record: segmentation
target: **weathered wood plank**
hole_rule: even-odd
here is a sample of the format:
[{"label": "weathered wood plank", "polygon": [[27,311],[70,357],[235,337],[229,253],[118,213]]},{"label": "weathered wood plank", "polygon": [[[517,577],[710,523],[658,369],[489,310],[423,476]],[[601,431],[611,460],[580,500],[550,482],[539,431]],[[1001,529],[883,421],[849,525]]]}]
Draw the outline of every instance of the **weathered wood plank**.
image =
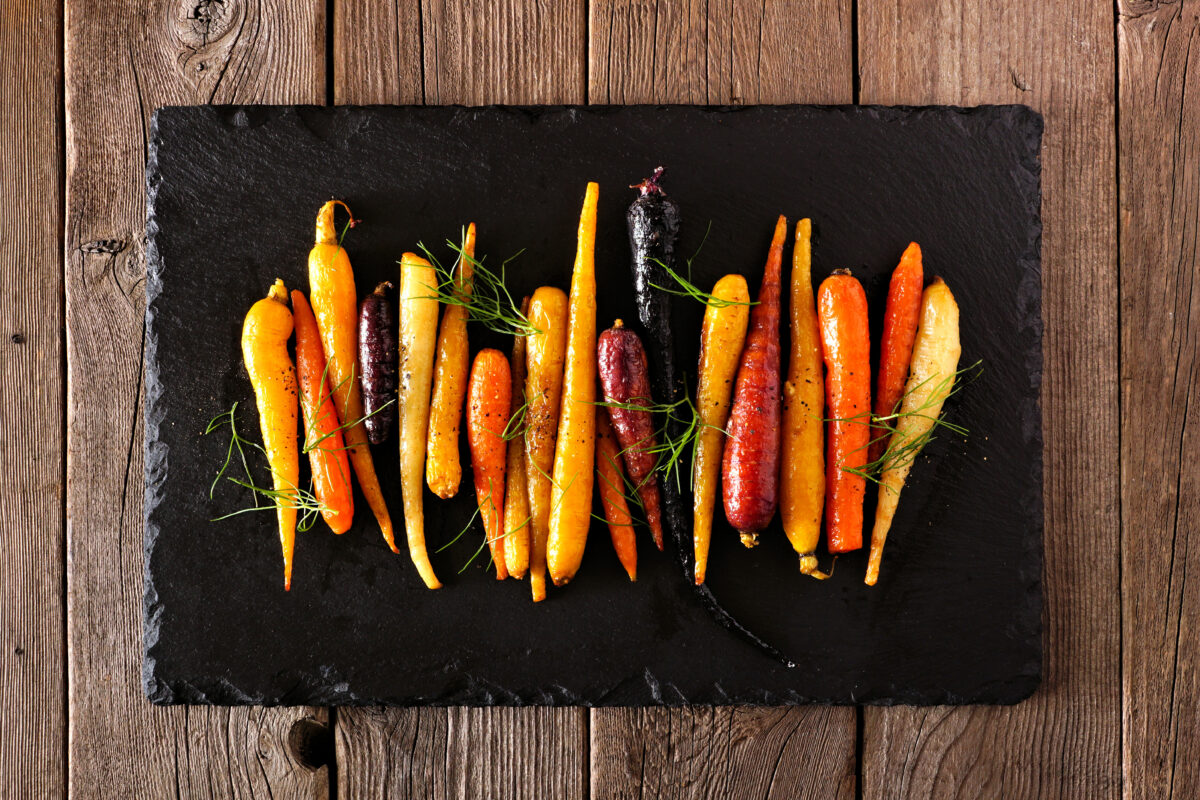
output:
[{"label": "weathered wood plank", "polygon": [[1046,640],[1043,687],[1028,701],[1014,708],[866,709],[863,762],[865,798],[938,797],[1116,797],[1121,791],[1118,566],[1118,440],[1114,78],[1112,5],[1079,0],[1061,3],[928,3],[917,0],[878,0],[860,4],[859,48],[862,103],[1028,103],[1046,116],[1043,156],[1043,304],[1045,324],[1043,400],[1045,427],[1045,554],[1044,581]]},{"label": "weathered wood plank", "polygon": [[0,599],[0,702],[6,713],[0,733],[0,786],[13,797],[52,797],[64,793],[66,776],[62,756],[66,725],[63,601],[63,423],[64,377],[62,369],[60,249],[61,245],[60,73],[61,9],[23,0],[0,6],[0,352],[0,464]]},{"label": "weathered wood plank", "polygon": [[1127,798],[1200,798],[1200,630],[1200,583],[1187,584],[1188,570],[1200,570],[1200,545],[1192,555],[1189,544],[1200,543],[1200,474],[1189,460],[1200,441],[1200,414],[1191,410],[1191,402],[1200,400],[1200,254],[1200,2],[1156,3],[1124,0],[1118,4],[1121,338],[1122,603],[1125,773]]},{"label": "weathered wood plank", "polygon": [[[499,0],[467,5],[425,0],[417,16],[415,7],[378,0],[336,0],[334,24],[335,103],[396,103],[413,102],[478,104],[584,102],[584,1],[532,5],[515,0]],[[336,743],[339,796],[359,798],[472,797],[508,797],[534,793],[551,798],[577,798],[586,794],[587,714],[582,709],[383,709],[343,708],[336,715]]]},{"label": "weathered wood plank", "polygon": [[[727,0],[720,2],[652,3],[621,0],[592,0],[589,13],[589,101],[595,103],[777,103],[782,102],[849,103],[853,97],[850,1],[766,4]],[[591,789],[593,797],[853,797],[855,793],[855,711],[851,708],[814,707],[783,709],[598,709],[591,711]]]},{"label": "weathered wood plank", "polygon": [[68,655],[70,690],[70,792],[75,797],[325,797],[329,787],[328,770],[304,767],[288,744],[295,723],[324,718],[324,709],[152,708],[141,689],[143,524],[142,357],[144,342],[144,162],[151,109],[167,103],[320,102],[324,99],[324,3],[318,0],[284,4],[164,0],[148,4],[130,1],[107,4],[101,14],[92,2],[68,0],[65,7],[66,189],[65,270],[68,378]]}]

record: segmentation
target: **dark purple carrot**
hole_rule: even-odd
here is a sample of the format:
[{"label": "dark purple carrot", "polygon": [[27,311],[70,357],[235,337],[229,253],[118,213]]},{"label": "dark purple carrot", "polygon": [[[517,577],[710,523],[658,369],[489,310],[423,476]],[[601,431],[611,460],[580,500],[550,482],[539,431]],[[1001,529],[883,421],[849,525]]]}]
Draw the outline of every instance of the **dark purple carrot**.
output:
[{"label": "dark purple carrot", "polygon": [[387,293],[393,285],[385,281],[361,302],[359,317],[358,336],[360,372],[366,428],[370,444],[380,444],[386,441],[395,422],[398,381],[398,353],[395,310]]},{"label": "dark purple carrot", "polygon": [[626,470],[642,504],[655,544],[659,550],[664,549],[660,489],[655,472],[658,459],[651,408],[652,400],[645,349],[638,335],[624,326],[619,318],[611,328],[600,334],[598,341],[598,370],[608,412],[620,446]]}]

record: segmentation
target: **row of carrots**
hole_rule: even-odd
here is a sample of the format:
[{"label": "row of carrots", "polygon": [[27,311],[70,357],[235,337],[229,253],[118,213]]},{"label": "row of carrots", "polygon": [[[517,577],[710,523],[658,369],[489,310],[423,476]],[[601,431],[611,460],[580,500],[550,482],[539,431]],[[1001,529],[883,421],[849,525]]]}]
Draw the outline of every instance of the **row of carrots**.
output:
[{"label": "row of carrots", "polygon": [[[511,361],[497,349],[484,349],[470,362],[467,335],[476,226],[467,228],[452,286],[458,302],[448,303],[439,328],[436,270],[429,261],[411,252],[401,257],[398,325],[384,283],[358,305],[352,269],[334,229],[335,200],[321,207],[309,263],[310,298],[285,288],[280,280],[246,314],[242,352],[257,398],[264,445],[273,474],[286,587],[290,589],[301,453],[309,454],[315,498],[325,521],[336,534],[348,530],[353,514],[352,470],[390,548],[399,553],[368,443],[382,444],[398,416],[405,532],[410,557],[428,588],[440,588],[425,545],[422,481],[441,499],[456,495],[462,478],[458,442],[464,405],[478,508],[499,578],[529,576],[534,601],[546,598],[546,571],[557,586],[569,582],[579,568],[591,522],[594,480],[618,557],[631,580],[636,579],[636,545],[629,496],[641,506],[658,549],[663,549],[663,508],[679,502],[667,480],[661,484],[651,384],[661,396],[676,391],[670,343],[657,336],[652,377],[642,340],[620,320],[597,338],[594,250],[598,185],[589,183],[581,212],[570,294],[542,286],[520,305],[529,333],[515,336]],[[872,418],[866,299],[861,286],[847,271],[837,271],[812,293],[810,220],[798,222],[792,262],[789,365],[781,381],[781,271],[787,220],[778,218],[757,303],[751,303],[745,277],[727,274],[707,297],[698,383],[692,531],[695,583],[704,582],[717,488],[720,483],[725,514],[750,547],[779,510],[802,573],[822,578],[815,555],[824,515],[830,553],[860,548],[867,462],[883,465],[867,582],[875,583],[885,538],[914,455],[889,461],[887,454],[928,434],[951,387],[959,353],[957,305],[940,278],[924,290],[919,246],[911,244],[891,280]],[[678,232],[678,210],[657,184],[661,169],[645,182],[629,215],[635,279],[643,328],[669,331],[669,307],[654,293],[655,253],[670,259],[661,234]],[[304,435],[299,437],[297,406],[303,411]],[[296,361],[287,352],[294,328]]]}]

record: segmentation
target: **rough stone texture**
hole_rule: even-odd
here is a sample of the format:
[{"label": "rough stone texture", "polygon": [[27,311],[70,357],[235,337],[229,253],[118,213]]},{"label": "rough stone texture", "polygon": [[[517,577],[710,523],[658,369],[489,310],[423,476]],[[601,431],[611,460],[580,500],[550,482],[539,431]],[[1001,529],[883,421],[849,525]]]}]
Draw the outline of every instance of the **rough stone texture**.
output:
[{"label": "rough stone texture", "polygon": [[[480,704],[890,703],[1015,702],[1031,693],[1040,676],[1041,491],[1039,193],[1040,117],[1020,105],[971,109],[759,107],[732,109],[187,108],[158,111],[151,144],[148,223],[146,691],[154,702]],[[722,628],[683,580],[673,558],[642,544],[638,584],[627,583],[599,524],[577,581],[535,608],[524,583],[496,584],[477,562],[457,576],[482,535],[474,530],[434,558],[446,589],[425,591],[406,557],[389,555],[367,513],[341,538],[318,528],[299,536],[293,591],[282,592],[277,539],[269,513],[208,522],[249,502],[232,484],[207,495],[228,438],[201,435],[208,420],[239,400],[241,431],[256,436],[257,419],[237,348],[241,316],[277,275],[303,289],[315,210],[330,195],[347,199],[363,223],[346,238],[361,290],[394,273],[399,255],[422,239],[450,263],[442,240],[472,218],[493,264],[525,247],[508,271],[515,296],[544,283],[568,284],[582,184],[600,181],[599,319],[633,319],[622,211],[634,195],[624,187],[660,162],[669,168],[664,184],[685,210],[682,252],[693,252],[713,227],[692,268],[702,288],[727,271],[742,271],[756,288],[775,214],[813,217],[815,278],[847,265],[865,282],[877,323],[891,268],[909,239],[922,242],[928,275],[943,275],[963,308],[964,365],[983,360],[983,374],[947,404],[948,417],[973,431],[965,442],[941,437],[921,457],[900,507],[878,588],[863,586],[864,553],[843,557],[829,583],[802,580],[777,525],[749,552],[721,525],[716,531],[709,580],[713,595],[734,618],[796,663],[791,669]],[[427,498],[428,538],[434,548],[450,540],[470,517],[474,497],[466,490],[448,504]],[[377,458],[394,517],[400,517],[395,459]],[[700,305],[679,301],[677,330],[699,331]],[[698,335],[680,337],[681,364],[695,364]],[[478,346],[504,342],[476,333]]]}]

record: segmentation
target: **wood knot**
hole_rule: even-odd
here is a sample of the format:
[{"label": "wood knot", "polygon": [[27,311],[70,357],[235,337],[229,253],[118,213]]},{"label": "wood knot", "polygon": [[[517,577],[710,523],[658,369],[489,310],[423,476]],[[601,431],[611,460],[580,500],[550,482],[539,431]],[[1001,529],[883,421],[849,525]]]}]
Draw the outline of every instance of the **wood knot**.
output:
[{"label": "wood knot", "polygon": [[86,254],[93,254],[114,255],[123,251],[127,248],[128,242],[121,239],[99,239],[84,244],[79,247],[80,251]]},{"label": "wood knot", "polygon": [[293,723],[288,735],[288,746],[295,760],[307,769],[316,770],[334,762],[334,739],[331,727],[308,716]]},{"label": "wood knot", "polygon": [[10,340],[13,344],[21,345],[26,342],[26,338],[24,334],[20,332],[16,332],[11,335]]}]

